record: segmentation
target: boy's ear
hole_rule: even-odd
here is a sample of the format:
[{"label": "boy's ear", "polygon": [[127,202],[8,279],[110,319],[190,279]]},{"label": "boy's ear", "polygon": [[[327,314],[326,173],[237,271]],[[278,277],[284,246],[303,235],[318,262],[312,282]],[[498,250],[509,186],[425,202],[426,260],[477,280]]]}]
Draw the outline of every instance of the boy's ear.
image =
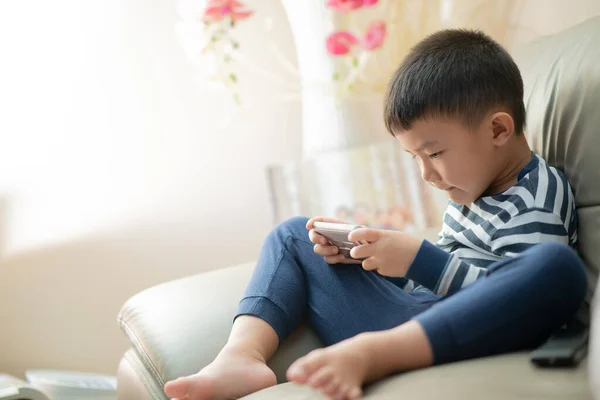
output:
[{"label": "boy's ear", "polygon": [[504,145],[514,133],[514,120],[508,113],[504,112],[499,112],[492,114],[490,118],[491,122],[492,138],[494,144],[498,146]]}]

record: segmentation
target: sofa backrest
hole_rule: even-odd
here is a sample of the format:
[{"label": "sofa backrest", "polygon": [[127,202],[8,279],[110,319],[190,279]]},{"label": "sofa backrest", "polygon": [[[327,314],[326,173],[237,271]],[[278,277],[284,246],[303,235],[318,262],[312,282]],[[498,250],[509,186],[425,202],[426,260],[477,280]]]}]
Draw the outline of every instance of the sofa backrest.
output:
[{"label": "sofa backrest", "polygon": [[534,151],[541,155],[551,164],[562,170],[571,182],[575,195],[579,221],[579,237],[578,250],[587,267],[590,286],[589,300],[596,284],[600,267],[600,17],[595,17],[558,34],[544,37],[520,47],[512,53],[522,73],[525,87],[525,103],[528,115],[526,135]]}]

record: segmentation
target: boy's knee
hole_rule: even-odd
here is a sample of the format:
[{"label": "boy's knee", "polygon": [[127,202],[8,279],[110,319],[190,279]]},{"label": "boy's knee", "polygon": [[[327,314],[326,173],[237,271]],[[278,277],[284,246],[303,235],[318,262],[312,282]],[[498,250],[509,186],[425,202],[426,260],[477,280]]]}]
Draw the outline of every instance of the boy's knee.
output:
[{"label": "boy's knee", "polygon": [[306,225],[309,219],[309,218],[301,216],[296,216],[288,219],[279,224],[283,228],[293,230],[302,230],[306,231]]},{"label": "boy's knee", "polygon": [[580,267],[581,262],[576,252],[569,246],[561,243],[551,242],[546,242],[538,244],[531,249],[533,253],[544,261],[550,262],[559,268],[564,266],[568,267]]},{"label": "boy's knee", "polygon": [[570,247],[564,244],[551,242],[548,242],[537,245],[532,249],[537,263],[542,270],[542,274],[552,279],[564,289],[571,288],[575,294],[579,293],[583,296],[587,287],[587,279],[583,263],[575,251]]},{"label": "boy's knee", "polygon": [[307,217],[295,216],[297,217],[292,217],[280,223],[274,228],[273,233],[280,234],[285,236],[292,235],[300,235],[304,237],[308,238],[308,230],[306,229],[306,225],[309,219]]}]

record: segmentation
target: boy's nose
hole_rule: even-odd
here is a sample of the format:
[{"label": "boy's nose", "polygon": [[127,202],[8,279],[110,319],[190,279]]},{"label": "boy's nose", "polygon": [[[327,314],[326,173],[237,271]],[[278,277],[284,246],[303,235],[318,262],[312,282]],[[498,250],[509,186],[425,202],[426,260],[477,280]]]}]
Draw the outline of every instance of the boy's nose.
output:
[{"label": "boy's nose", "polygon": [[423,180],[431,184],[434,184],[440,180],[438,175],[433,168],[430,167],[427,163],[423,162],[421,164],[421,175]]}]

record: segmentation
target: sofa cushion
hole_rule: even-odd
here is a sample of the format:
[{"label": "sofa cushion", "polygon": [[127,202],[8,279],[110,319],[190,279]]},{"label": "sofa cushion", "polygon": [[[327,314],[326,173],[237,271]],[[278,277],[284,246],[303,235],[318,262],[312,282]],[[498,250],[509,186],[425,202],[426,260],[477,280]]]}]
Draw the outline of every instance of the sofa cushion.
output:
[{"label": "sofa cushion", "polygon": [[[587,372],[585,362],[577,369],[542,369],[534,367],[529,361],[527,352],[511,354],[443,365],[397,375],[379,382],[365,389],[364,400],[387,400],[406,399],[435,400],[439,399],[450,400],[478,399],[495,400],[565,400],[592,400],[586,381]],[[275,400],[284,399],[289,400],[324,399],[326,398],[308,388],[288,383],[269,388],[248,396],[243,400]]]},{"label": "sofa cushion", "polygon": [[589,299],[593,291],[600,266],[600,67],[600,17],[596,17],[563,32],[542,38],[519,48],[513,53],[523,77],[525,88],[525,103],[527,110],[527,136],[533,149],[566,174],[574,189],[579,220],[579,252],[588,268],[590,288]]}]

